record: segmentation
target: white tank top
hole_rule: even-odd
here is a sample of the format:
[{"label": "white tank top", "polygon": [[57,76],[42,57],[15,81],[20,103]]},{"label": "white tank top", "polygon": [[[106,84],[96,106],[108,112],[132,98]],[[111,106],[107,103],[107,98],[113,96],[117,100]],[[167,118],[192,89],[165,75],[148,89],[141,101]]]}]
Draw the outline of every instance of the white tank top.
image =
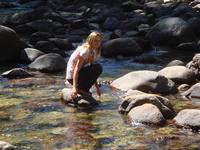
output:
[{"label": "white tank top", "polygon": [[79,46],[72,54],[69,59],[68,61],[66,73],[66,79],[72,79],[73,77],[74,69],[77,62],[79,56],[81,56],[84,60],[88,59],[89,55],[89,51],[85,48],[83,46]]}]

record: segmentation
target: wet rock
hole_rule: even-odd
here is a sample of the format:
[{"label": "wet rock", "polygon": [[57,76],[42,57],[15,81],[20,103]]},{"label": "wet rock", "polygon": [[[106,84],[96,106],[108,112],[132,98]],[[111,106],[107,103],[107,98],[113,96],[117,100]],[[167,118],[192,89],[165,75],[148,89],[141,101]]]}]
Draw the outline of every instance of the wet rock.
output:
[{"label": "wet rock", "polygon": [[111,83],[111,86],[121,90],[125,90],[125,91],[130,89],[135,90],[139,90],[145,92],[161,93],[165,94],[170,93],[174,93],[176,92],[176,88],[174,82],[171,80],[165,77],[160,75],[156,72],[154,71],[150,71],[145,70],[141,71],[134,71],[127,74],[115,80]]},{"label": "wet rock", "polygon": [[35,46],[35,48],[45,53],[51,53],[54,48],[56,48],[55,44],[51,43],[53,42],[47,41],[38,41]]},{"label": "wet rock", "polygon": [[74,48],[74,46],[73,46],[71,41],[68,39],[54,38],[50,38],[49,41],[50,41],[54,44],[57,45],[55,46],[62,50],[68,51],[69,50],[73,50]]},{"label": "wet rock", "polygon": [[194,52],[199,50],[199,47],[197,43],[195,42],[188,42],[186,43],[182,43],[177,46],[177,49],[180,50],[188,52]]},{"label": "wet rock", "polygon": [[14,146],[9,143],[2,141],[0,141],[0,149],[3,150],[17,150],[17,147]]},{"label": "wet rock", "polygon": [[192,98],[200,98],[200,83],[197,83],[191,87],[187,90],[185,92],[181,93],[181,95],[191,99]]},{"label": "wet rock", "polygon": [[172,105],[168,99],[164,97],[158,95],[152,94],[143,93],[139,94],[139,93],[135,95],[129,95],[124,97],[122,102],[119,107],[119,112],[127,114],[128,113],[134,108],[135,108],[144,104],[151,104],[157,107],[160,111],[165,119],[170,119],[174,117],[175,113],[175,111],[173,109]]},{"label": "wet rock", "polygon": [[19,61],[20,55],[21,50],[26,47],[26,44],[20,40],[20,39],[16,33],[15,31],[10,28],[3,26],[0,25],[0,46],[1,52],[0,59],[0,63],[2,63],[14,61]]},{"label": "wet rock", "polygon": [[117,18],[113,17],[108,17],[105,21],[103,25],[103,28],[109,30],[114,30],[118,28],[120,24],[120,22]]},{"label": "wet rock", "polygon": [[38,20],[27,23],[26,25],[30,27],[36,32],[40,31],[41,32],[55,32],[55,29],[61,28],[63,26],[62,24],[58,22],[54,22],[54,21],[47,19],[49,20]]},{"label": "wet rock", "polygon": [[129,11],[137,9],[142,9],[143,7],[143,5],[142,5],[136,1],[126,1],[122,3],[122,6],[121,6],[124,11]]},{"label": "wet rock", "polygon": [[180,93],[184,92],[190,88],[190,85],[186,84],[180,84],[182,85],[178,86],[178,90]]},{"label": "wet rock", "polygon": [[184,43],[191,42],[195,41],[195,36],[190,28],[187,23],[183,19],[176,17],[171,17],[163,19],[154,25],[147,34],[146,37],[148,39],[155,45],[165,45],[176,46],[181,43]]},{"label": "wet rock", "polygon": [[159,71],[158,73],[161,75],[165,76],[165,77],[170,79],[176,83],[179,84],[185,84],[183,83],[191,84],[196,82],[194,81],[196,81],[194,72],[193,72],[184,66],[169,66],[171,67],[166,67]]},{"label": "wet rock", "polygon": [[34,45],[39,41],[46,41],[50,38],[53,38],[53,35],[51,33],[47,32],[36,32],[32,34],[30,38],[30,43]]},{"label": "wet rock", "polygon": [[91,96],[86,95],[82,95],[78,94],[78,96],[74,99],[71,98],[71,89],[69,88],[64,88],[61,93],[61,97],[62,101],[68,105],[76,106],[85,107],[94,106],[98,104],[98,102]]},{"label": "wet rock", "polygon": [[165,119],[160,111],[155,105],[149,104],[143,104],[143,105],[132,108],[130,112],[129,111],[128,115],[130,118],[133,124],[136,123],[150,124],[157,125],[163,125],[165,123]]},{"label": "wet rock", "polygon": [[176,124],[181,127],[190,128],[196,131],[198,131],[200,128],[200,110],[194,109],[183,109],[185,110],[180,111],[174,119]]},{"label": "wet rock", "polygon": [[186,67],[193,71],[198,79],[199,77],[200,79],[200,68],[199,70],[200,66],[200,53],[196,54],[193,58],[192,61],[187,64]]},{"label": "wet rock", "polygon": [[24,62],[28,63],[32,62],[38,57],[45,54],[45,53],[42,52],[36,49],[32,48],[25,48],[25,49],[21,51],[21,54],[20,59]]},{"label": "wet rock", "polygon": [[179,60],[174,60],[170,62],[167,64],[167,67],[172,66],[184,66],[185,65],[183,61]]},{"label": "wet rock", "polygon": [[113,57],[118,55],[127,56],[132,56],[137,55],[143,52],[142,48],[139,45],[134,39],[130,38],[119,38],[111,40],[110,40],[104,43],[102,47],[102,55],[106,57]]},{"label": "wet rock", "polygon": [[66,68],[66,63],[64,59],[58,54],[52,53],[48,53],[50,54],[47,54],[40,56],[34,61],[29,65],[29,68],[33,70],[38,70],[42,72],[55,72],[63,70]]},{"label": "wet rock", "polygon": [[10,79],[17,78],[21,78],[32,77],[33,75],[25,70],[21,68],[14,68],[14,69],[7,71],[3,73],[2,74],[3,77],[10,78]]}]

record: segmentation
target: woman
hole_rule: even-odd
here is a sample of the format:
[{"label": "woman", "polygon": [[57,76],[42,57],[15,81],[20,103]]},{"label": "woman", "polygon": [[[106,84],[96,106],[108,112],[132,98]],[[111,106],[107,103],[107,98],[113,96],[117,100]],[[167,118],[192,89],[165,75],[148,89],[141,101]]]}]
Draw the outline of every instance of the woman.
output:
[{"label": "woman", "polygon": [[100,64],[94,64],[95,61],[100,54],[101,38],[101,36],[99,32],[92,32],[87,38],[85,43],[84,43],[75,50],[70,57],[67,65],[66,80],[73,86],[72,89],[71,96],[73,100],[76,97],[78,93],[80,94],[84,94],[91,95],[90,91],[89,91],[92,86],[95,85],[96,89],[97,95],[100,99],[101,93],[101,92],[97,82],[97,78],[99,77],[102,72],[102,68]]}]

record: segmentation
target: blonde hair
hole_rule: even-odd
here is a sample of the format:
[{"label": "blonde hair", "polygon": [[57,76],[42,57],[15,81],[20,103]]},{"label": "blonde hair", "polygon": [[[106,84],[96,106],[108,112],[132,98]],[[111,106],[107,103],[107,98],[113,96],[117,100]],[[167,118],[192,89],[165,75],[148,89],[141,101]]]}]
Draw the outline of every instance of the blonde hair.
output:
[{"label": "blonde hair", "polygon": [[[82,45],[85,47],[87,47],[91,54],[91,50],[96,49],[94,50],[96,50],[96,56],[100,56],[101,50],[101,45],[99,48],[95,49],[94,47],[94,45],[93,44],[96,39],[99,38],[101,39],[102,37],[100,33],[96,31],[94,31],[90,33],[86,39],[85,43]],[[92,60],[90,61],[94,61],[94,55],[93,58],[89,58]]]}]

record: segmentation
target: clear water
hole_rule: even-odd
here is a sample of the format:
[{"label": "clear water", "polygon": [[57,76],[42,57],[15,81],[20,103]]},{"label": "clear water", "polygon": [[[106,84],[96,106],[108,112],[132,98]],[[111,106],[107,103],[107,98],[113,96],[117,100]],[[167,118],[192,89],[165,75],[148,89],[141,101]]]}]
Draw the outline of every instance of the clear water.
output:
[{"label": "clear water", "polygon": [[[65,72],[54,74],[48,74],[36,73],[37,75],[33,78],[11,80],[1,79],[0,94],[0,140],[9,142],[17,146],[22,150],[75,150],[84,149],[82,150],[123,149],[148,149],[152,150],[175,149],[200,149],[200,135],[185,129],[177,129],[170,119],[164,127],[151,127],[139,124],[132,125],[125,116],[119,114],[117,110],[120,103],[117,92],[112,90],[106,85],[102,85],[102,103],[91,110],[86,110],[69,107],[64,105],[60,100],[60,92],[65,87],[64,84]],[[131,63],[130,59],[121,58],[121,60],[111,59],[101,59],[100,62],[103,65],[104,71],[99,80],[112,80],[130,71],[142,69],[157,70],[163,66],[156,64],[141,64]],[[178,99],[173,95],[169,95],[168,97],[172,102],[176,111],[186,108],[199,108],[199,106],[190,101],[185,101]],[[6,69],[0,68],[1,72]]]}]

